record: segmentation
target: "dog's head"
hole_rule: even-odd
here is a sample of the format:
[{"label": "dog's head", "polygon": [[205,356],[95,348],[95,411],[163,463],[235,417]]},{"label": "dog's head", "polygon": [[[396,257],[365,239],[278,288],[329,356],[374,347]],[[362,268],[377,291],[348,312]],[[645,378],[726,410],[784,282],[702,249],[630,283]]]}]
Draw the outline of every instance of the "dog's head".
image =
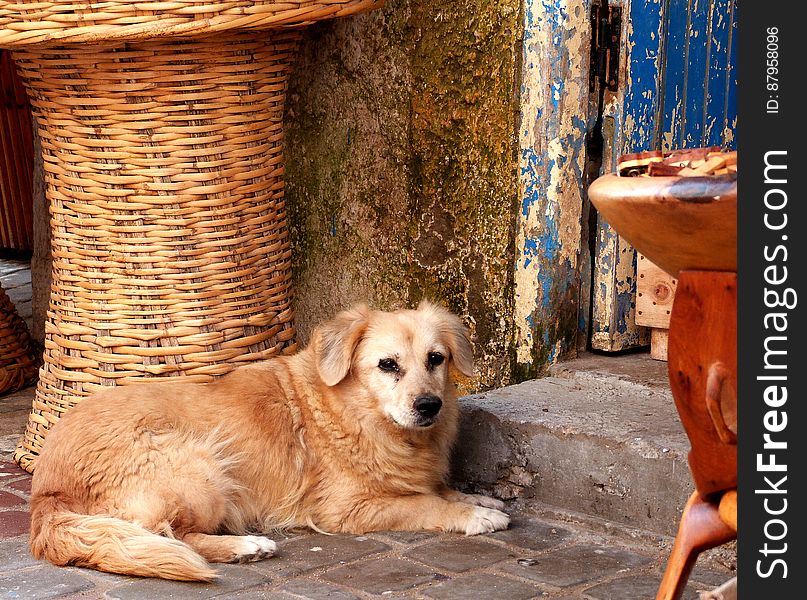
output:
[{"label": "dog's head", "polygon": [[444,413],[456,414],[454,391],[449,369],[452,364],[467,377],[473,375],[473,356],[468,331],[459,318],[442,308],[424,300],[416,310],[403,310],[392,312],[371,311],[366,306],[359,306],[339,314],[316,330],[313,344],[318,373],[326,386],[335,386],[350,378],[364,389],[374,405],[372,408],[401,427],[415,429],[428,427],[438,422]]}]

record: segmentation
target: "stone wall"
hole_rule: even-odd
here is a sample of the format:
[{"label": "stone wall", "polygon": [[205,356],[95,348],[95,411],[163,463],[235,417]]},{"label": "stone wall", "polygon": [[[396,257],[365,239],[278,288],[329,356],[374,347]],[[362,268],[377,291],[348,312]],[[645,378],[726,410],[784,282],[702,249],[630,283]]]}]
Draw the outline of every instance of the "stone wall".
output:
[{"label": "stone wall", "polygon": [[492,387],[509,381],[512,367],[514,238],[518,193],[517,159],[518,77],[521,26],[518,0],[438,0],[431,2],[389,0],[384,10],[313,26],[306,33],[288,99],[286,151],[287,196],[295,259],[296,319],[300,342],[306,342],[314,325],[340,309],[361,301],[382,309],[415,305],[423,296],[437,300],[464,317],[473,332],[478,375],[468,388]]}]

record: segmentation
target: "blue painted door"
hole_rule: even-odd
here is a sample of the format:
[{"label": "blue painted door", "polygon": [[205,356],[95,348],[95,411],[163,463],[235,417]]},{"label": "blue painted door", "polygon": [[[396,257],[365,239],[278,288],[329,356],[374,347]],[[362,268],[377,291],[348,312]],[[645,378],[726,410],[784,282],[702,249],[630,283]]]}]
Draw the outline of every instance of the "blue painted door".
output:
[{"label": "blue painted door", "polygon": [[[606,95],[603,111],[603,133],[605,144],[601,173],[615,171],[618,156],[625,153],[656,149],[709,146],[736,149],[737,108],[736,94],[737,0],[611,0],[611,4],[622,7],[620,74],[618,91]],[[647,329],[635,325],[636,251],[598,216],[595,228],[595,248],[591,267],[592,279],[590,323],[590,345],[595,350],[616,351],[649,344]]]}]

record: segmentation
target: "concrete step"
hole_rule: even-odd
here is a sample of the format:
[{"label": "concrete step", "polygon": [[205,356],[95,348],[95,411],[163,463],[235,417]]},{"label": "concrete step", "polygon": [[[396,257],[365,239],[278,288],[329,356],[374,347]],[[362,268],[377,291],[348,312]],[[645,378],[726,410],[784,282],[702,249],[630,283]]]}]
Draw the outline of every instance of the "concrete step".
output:
[{"label": "concrete step", "polygon": [[554,366],[547,377],[461,398],[462,420],[452,473],[457,484],[476,491],[491,492],[500,498],[530,500],[665,535],[675,535],[682,508],[694,488],[687,463],[689,443],[674,405],[667,377],[667,363],[653,360],[645,353],[615,356],[588,355]]}]

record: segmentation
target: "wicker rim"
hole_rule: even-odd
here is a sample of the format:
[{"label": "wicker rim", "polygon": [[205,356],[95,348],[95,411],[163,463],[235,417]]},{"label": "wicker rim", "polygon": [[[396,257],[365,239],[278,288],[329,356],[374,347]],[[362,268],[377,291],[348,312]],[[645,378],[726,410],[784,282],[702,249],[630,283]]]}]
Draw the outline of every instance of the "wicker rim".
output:
[{"label": "wicker rim", "polygon": [[282,2],[259,0],[214,1],[210,0],[176,0],[145,2],[124,2],[117,0],[98,2],[44,2],[28,0],[7,1],[0,0],[0,47],[15,47],[59,43],[77,43],[111,41],[133,41],[173,36],[191,36],[221,32],[234,29],[265,29],[306,25],[320,20],[346,16],[378,8],[384,5],[384,0],[286,0]]}]

